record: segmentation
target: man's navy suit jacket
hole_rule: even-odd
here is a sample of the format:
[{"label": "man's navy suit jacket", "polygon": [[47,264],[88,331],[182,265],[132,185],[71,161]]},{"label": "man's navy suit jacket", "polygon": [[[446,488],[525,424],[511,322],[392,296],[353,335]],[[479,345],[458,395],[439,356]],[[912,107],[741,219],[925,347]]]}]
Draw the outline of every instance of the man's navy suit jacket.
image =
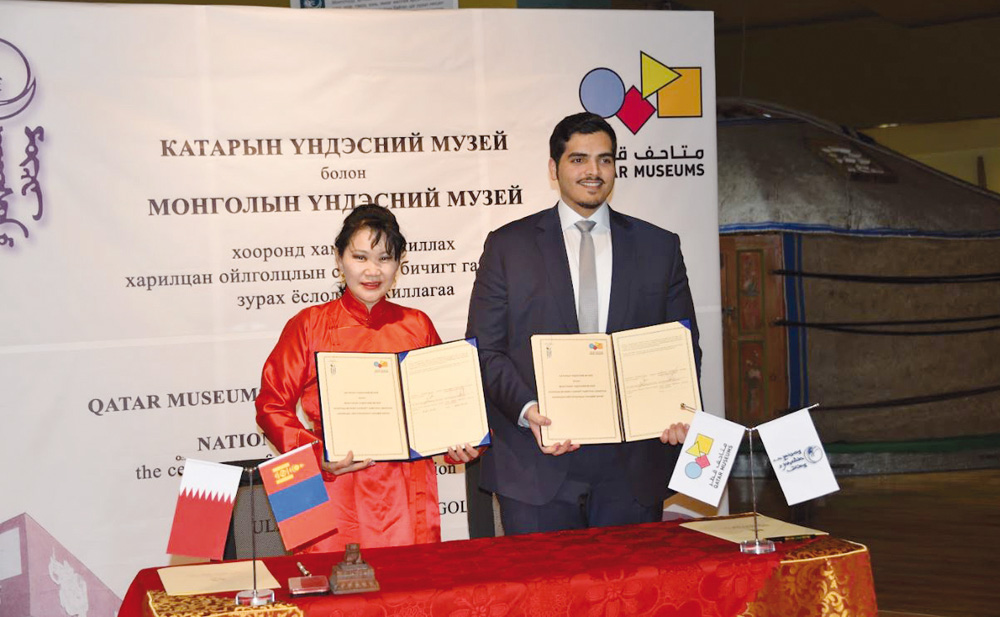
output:
[{"label": "man's navy suit jacket", "polygon": [[[508,224],[488,234],[472,292],[467,336],[477,337],[493,444],[483,457],[482,484],[484,489],[533,505],[549,503],[564,480],[577,452],[555,457],[541,453],[530,430],[516,425],[524,404],[537,399],[530,342],[530,335],[579,333],[572,282],[558,210],[553,207]],[[607,328],[610,332],[690,319],[697,367],[701,358],[693,303],[677,235],[641,220],[610,211],[613,265]],[[616,445],[634,496],[645,505],[652,505],[669,495],[667,487],[680,447],[664,445],[657,439]]]}]

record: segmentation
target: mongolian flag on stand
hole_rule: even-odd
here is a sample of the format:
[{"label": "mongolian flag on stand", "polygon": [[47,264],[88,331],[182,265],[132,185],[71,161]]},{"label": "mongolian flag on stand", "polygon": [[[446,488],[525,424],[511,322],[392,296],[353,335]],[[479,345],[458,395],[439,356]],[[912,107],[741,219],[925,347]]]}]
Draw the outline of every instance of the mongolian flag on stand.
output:
[{"label": "mongolian flag on stand", "polygon": [[292,550],[334,529],[332,508],[312,445],[303,446],[259,465],[263,485],[268,495],[274,517],[286,549]]},{"label": "mongolian flag on stand", "polygon": [[186,460],[167,549],[167,553],[218,560],[222,560],[230,522],[243,469],[235,466],[192,459]]}]

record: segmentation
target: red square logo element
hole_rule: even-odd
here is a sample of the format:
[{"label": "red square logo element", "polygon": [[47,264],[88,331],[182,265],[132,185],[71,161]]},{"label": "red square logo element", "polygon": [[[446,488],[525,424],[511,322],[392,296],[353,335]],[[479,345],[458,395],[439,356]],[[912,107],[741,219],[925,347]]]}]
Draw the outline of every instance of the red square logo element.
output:
[{"label": "red square logo element", "polygon": [[655,112],[655,107],[648,101],[642,98],[640,91],[635,86],[631,86],[625,95],[624,101],[621,108],[616,115],[627,128],[635,135],[647,121]]}]

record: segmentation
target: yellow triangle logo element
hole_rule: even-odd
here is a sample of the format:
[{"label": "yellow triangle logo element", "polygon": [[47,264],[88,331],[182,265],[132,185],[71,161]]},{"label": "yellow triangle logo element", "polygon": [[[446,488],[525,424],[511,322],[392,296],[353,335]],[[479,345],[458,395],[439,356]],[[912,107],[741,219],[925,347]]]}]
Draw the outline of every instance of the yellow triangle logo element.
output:
[{"label": "yellow triangle logo element", "polygon": [[711,451],[714,440],[711,438],[701,434],[698,434],[695,441],[692,445],[686,452],[696,457],[707,454]]},{"label": "yellow triangle logo element", "polygon": [[645,99],[681,77],[681,74],[670,68],[641,51],[641,85],[642,97]]}]

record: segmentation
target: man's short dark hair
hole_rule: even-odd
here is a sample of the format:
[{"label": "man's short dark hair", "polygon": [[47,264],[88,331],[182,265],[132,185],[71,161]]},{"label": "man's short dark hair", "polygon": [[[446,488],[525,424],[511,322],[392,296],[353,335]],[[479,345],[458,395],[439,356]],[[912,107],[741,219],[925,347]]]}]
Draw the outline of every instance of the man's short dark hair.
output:
[{"label": "man's short dark hair", "polygon": [[598,115],[587,112],[582,112],[565,117],[555,126],[549,140],[550,156],[557,164],[565,152],[566,144],[575,133],[588,134],[599,132],[605,132],[610,138],[613,152],[617,151],[617,140],[615,132],[608,122]]}]

